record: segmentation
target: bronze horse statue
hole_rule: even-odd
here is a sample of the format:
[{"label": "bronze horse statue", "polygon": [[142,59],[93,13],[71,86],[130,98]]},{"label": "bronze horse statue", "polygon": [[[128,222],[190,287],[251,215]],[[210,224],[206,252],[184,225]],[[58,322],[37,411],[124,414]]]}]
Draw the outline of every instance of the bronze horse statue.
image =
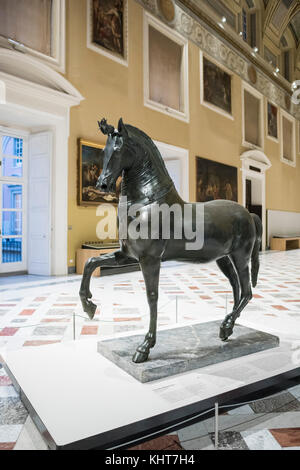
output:
[{"label": "bronze horse statue", "polygon": [[[226,200],[216,200],[203,203],[193,203],[189,222],[197,230],[195,219],[197,206],[202,205],[203,213],[202,223],[200,228],[203,232],[203,246],[198,250],[186,249],[188,240],[184,238],[177,239],[174,235],[177,223],[183,224],[174,216],[170,223],[170,239],[164,239],[160,226],[158,236],[138,239],[131,237],[129,229],[120,241],[120,250],[110,254],[89,259],[86,263],[80,289],[80,296],[83,308],[90,318],[94,317],[96,306],[91,300],[92,294],[89,287],[92,273],[98,267],[127,264],[134,259],[139,262],[144,278],[150,312],[150,326],[143,343],[138,346],[133,358],[134,363],[140,363],[147,360],[151,349],[156,343],[158,292],[161,261],[172,260],[197,263],[206,263],[215,260],[220,269],[228,279],[233,289],[234,304],[232,312],[226,316],[220,327],[220,338],[225,342],[233,332],[235,322],[252,297],[249,267],[251,260],[251,275],[252,287],[256,286],[259,267],[259,253],[262,235],[262,225],[258,216],[251,214],[238,203]],[[184,210],[185,204],[177,192],[169,175],[159,151],[149,136],[137,128],[119,121],[117,130],[103,119],[99,125],[101,132],[108,136],[104,152],[103,169],[96,186],[102,191],[113,192],[118,178],[122,175],[121,197],[126,197],[128,211],[133,204],[140,204],[139,219],[149,221],[153,204],[165,204],[170,207],[177,203]],[[123,222],[119,216],[119,228],[121,232]],[[135,218],[128,215],[127,224]]]}]

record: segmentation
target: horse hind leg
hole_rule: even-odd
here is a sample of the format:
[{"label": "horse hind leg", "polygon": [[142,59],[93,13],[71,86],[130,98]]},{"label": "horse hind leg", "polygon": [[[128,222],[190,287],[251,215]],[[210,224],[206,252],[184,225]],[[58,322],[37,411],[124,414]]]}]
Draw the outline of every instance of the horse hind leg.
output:
[{"label": "horse hind leg", "polygon": [[220,331],[220,338],[225,341],[232,335],[234,326],[236,320],[252,298],[252,292],[250,279],[249,264],[249,259],[242,256],[243,260],[241,262],[241,257],[232,254],[231,259],[237,273],[238,278],[241,289],[241,295],[238,304],[234,308],[232,313],[226,316],[221,326]]},{"label": "horse hind leg", "polygon": [[233,292],[234,301],[234,305],[233,309],[236,309],[238,306],[240,298],[240,288],[239,279],[236,271],[229,257],[227,256],[226,256],[216,261],[217,264],[220,269],[230,282]]}]

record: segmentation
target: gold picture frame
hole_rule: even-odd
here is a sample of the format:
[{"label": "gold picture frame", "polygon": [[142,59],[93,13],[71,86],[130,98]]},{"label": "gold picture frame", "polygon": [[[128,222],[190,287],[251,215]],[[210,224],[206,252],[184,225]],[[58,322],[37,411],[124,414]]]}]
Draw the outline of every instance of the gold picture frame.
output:
[{"label": "gold picture frame", "polygon": [[103,168],[103,153],[104,145],[85,140],[86,139],[78,139],[78,181],[77,188],[78,206],[96,206],[102,203],[111,203],[115,205],[118,204],[118,195],[120,187],[120,181],[117,182],[117,193],[106,193],[102,192],[95,187]]}]

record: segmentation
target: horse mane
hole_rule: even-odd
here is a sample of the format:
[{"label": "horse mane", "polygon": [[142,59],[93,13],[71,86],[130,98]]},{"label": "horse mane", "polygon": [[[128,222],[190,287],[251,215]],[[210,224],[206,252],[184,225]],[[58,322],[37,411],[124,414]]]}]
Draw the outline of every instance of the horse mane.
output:
[{"label": "horse mane", "polygon": [[165,165],[165,163],[163,159],[159,150],[152,140],[146,133],[139,129],[131,125],[127,124],[125,126],[128,132],[130,138],[139,138],[147,149],[148,151],[149,157],[154,156],[153,160],[160,165],[161,168],[170,179],[170,176]]}]

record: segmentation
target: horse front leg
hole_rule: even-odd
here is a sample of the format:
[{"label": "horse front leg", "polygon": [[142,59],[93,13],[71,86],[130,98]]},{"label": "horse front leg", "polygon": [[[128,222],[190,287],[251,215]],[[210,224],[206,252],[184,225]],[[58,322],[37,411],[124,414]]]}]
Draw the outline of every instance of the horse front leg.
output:
[{"label": "horse front leg", "polygon": [[107,266],[116,266],[116,262],[118,265],[127,264],[129,260],[121,251],[117,251],[112,253],[103,255],[100,257],[95,257],[91,258],[86,262],[83,275],[80,289],[79,293],[83,309],[88,315],[90,319],[93,319],[96,311],[97,307],[90,299],[92,298],[92,294],[90,290],[90,283],[91,277],[96,268]]},{"label": "horse front leg", "polygon": [[146,361],[149,357],[150,349],[154,347],[156,343],[157,319],[157,311],[158,293],[159,279],[161,260],[160,258],[156,258],[149,256],[147,256],[140,259],[140,263],[145,283],[148,303],[150,310],[150,321],[149,330],[145,337],[144,342],[138,346],[132,360],[136,363],[141,363]]}]

